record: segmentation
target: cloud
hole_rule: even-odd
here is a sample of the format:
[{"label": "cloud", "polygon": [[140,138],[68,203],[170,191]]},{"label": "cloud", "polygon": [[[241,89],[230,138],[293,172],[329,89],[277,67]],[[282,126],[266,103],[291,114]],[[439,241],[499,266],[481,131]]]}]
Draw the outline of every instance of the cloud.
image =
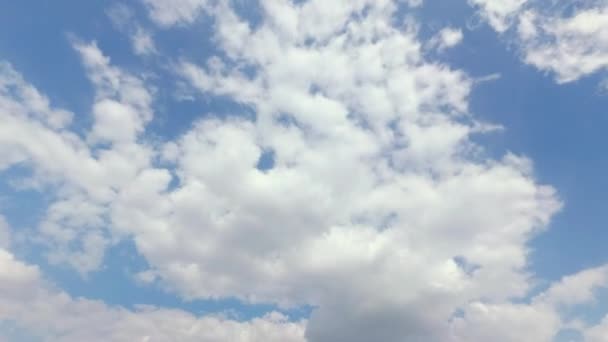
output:
[{"label": "cloud", "polygon": [[606,319],[594,326],[589,326],[570,310],[574,308],[586,307],[596,299],[596,290],[608,287],[608,269],[606,264],[598,267],[585,270],[575,274],[567,276],[552,284],[544,291],[531,299],[529,303],[514,304],[510,303],[502,303],[486,304],[478,302],[471,303],[464,311],[463,317],[456,318],[453,324],[454,333],[463,341],[483,341],[489,339],[501,341],[519,341],[523,340],[544,341],[552,341],[555,337],[557,332],[568,329],[579,332],[585,336],[585,341],[605,341],[605,335],[601,335],[606,329]]},{"label": "cloud", "polygon": [[582,271],[574,275],[564,277],[562,280],[554,284],[544,293],[536,297],[535,301],[545,304],[557,307],[572,307],[583,304],[587,304],[593,301],[595,296],[594,290],[608,286],[608,266],[602,266]]},{"label": "cloud", "polygon": [[124,4],[118,3],[109,7],[106,11],[106,13],[114,26],[119,30],[129,35],[131,42],[133,51],[136,55],[143,56],[149,55],[157,53],[157,51],[154,40],[150,31],[143,28],[137,23],[133,10]]},{"label": "cloud", "polygon": [[586,330],[583,336],[585,341],[590,342],[602,342],[606,340],[606,336],[608,336],[608,317],[605,317],[600,324],[597,325]]},{"label": "cloud", "polygon": [[518,31],[525,54],[525,61],[539,69],[554,73],[558,82],[563,83],[570,82],[599,71],[604,70],[608,67],[608,7],[604,6],[592,7],[577,9],[572,15],[547,14],[531,9],[521,14]]},{"label": "cloud", "polygon": [[528,305],[506,303],[496,304],[486,304],[477,302],[469,305],[464,312],[465,318],[456,318],[453,324],[453,328],[458,341],[485,341],[490,340],[504,342],[529,341],[552,341],[556,334],[560,329],[560,318],[555,312],[546,308],[541,308]]},{"label": "cloud", "polygon": [[[255,110],[256,119],[202,120],[179,140],[165,145],[167,160],[174,163],[179,187],[168,191],[169,174],[158,171],[142,174],[137,183],[125,190],[115,207],[113,222],[126,231],[136,227],[137,245],[161,281],[188,298],[235,296],[247,301],[317,306],[306,329],[310,341],[352,341],[420,339],[430,341],[456,338],[449,323],[453,313],[473,300],[503,301],[526,294],[531,285],[526,273],[527,239],[545,226],[560,204],[552,188],[536,184],[528,160],[510,154],[499,160],[479,159],[480,148],[469,139],[477,124],[468,112],[468,96],[472,81],[461,72],[425,59],[414,28],[394,28],[392,18],[397,8],[392,1],[307,2],[299,4],[279,0],[262,2],[265,20],[254,31],[225,4],[209,12],[215,16],[216,40],[229,58],[212,57],[204,66],[185,61],[176,71],[206,96],[227,96]],[[269,170],[257,170],[257,163],[264,150],[274,151],[274,166]],[[471,275],[455,261],[458,257],[479,268]],[[239,66],[255,70],[254,77],[241,70]]]},{"label": "cloud", "polygon": [[512,23],[512,21],[519,11],[529,0],[468,0],[469,4],[475,7],[479,12],[479,14],[483,20],[487,21],[496,31],[503,32],[507,30]]},{"label": "cloud", "polygon": [[491,74],[475,78],[475,82],[478,83],[492,82],[500,79],[503,76],[499,73],[493,73]]},{"label": "cloud", "polygon": [[598,1],[581,2],[576,0],[555,2],[516,0],[501,1],[472,0],[468,2],[477,9],[480,16],[485,20],[499,33],[513,32],[509,39],[515,42],[521,51],[522,59],[525,63],[533,66],[540,70],[553,74],[558,83],[565,83],[575,81],[583,77],[605,70],[608,66],[608,8],[604,2]]},{"label": "cloud", "polygon": [[0,248],[7,248],[9,247],[11,242],[11,238],[9,228],[7,223],[4,217],[0,215]]},{"label": "cloud", "polygon": [[2,121],[0,144],[1,157],[0,168],[6,169],[19,164],[31,167],[33,171],[32,179],[28,182],[39,190],[51,192],[57,191],[58,195],[48,209],[45,219],[41,222],[33,239],[47,247],[50,262],[67,262],[84,273],[100,267],[105,249],[110,243],[111,238],[106,219],[109,205],[121,187],[135,177],[140,170],[149,166],[152,153],[150,149],[136,140],[152,117],[150,92],[146,89],[141,80],[110,65],[109,58],[103,55],[95,43],[87,44],[75,41],[75,49],[81,54],[84,66],[96,89],[96,98],[92,108],[93,124],[86,140],[70,129],[71,113],[51,107],[47,98],[30,85],[7,63],[0,64],[0,117]]},{"label": "cloud", "polygon": [[[34,171],[34,180],[54,198],[35,234],[52,262],[69,264],[85,274],[101,267],[106,247],[122,239],[131,239],[150,267],[139,275],[142,280],[156,280],[181,298],[237,298],[246,303],[268,303],[281,307],[314,306],[309,322],[290,322],[277,314],[242,323],[215,317],[195,317],[181,311],[151,308],[127,310],[84,299],[76,299],[45,284],[37,267],[20,262],[4,249],[0,255],[0,318],[15,321],[43,335],[65,340],[130,340],[147,339],[276,341],[483,341],[498,336],[504,341],[549,341],[564,325],[560,307],[589,299],[588,289],[606,282],[595,270],[565,279],[534,299],[526,301],[536,281],[528,269],[529,241],[546,227],[562,205],[554,188],[537,182],[531,160],[511,153],[493,159],[470,137],[492,130],[470,113],[468,99],[475,82],[462,71],[426,58],[415,24],[396,20],[400,4],[389,0],[307,1],[261,0],[262,21],[255,28],[237,14],[230,2],[144,0],[152,19],[164,27],[193,23],[203,10],[214,21],[214,42],[219,54],[202,63],[179,58],[172,72],[199,96],[225,97],[255,113],[254,117],[244,115],[206,116],[177,138],[154,144],[147,142],[145,129],[154,116],[155,92],[147,80],[113,65],[96,43],[73,42],[96,93],[91,107],[92,125],[77,134],[69,125],[71,113],[51,108],[49,101],[5,63],[0,71],[0,152],[2,169],[23,163]],[[522,5],[477,3],[501,20]],[[459,41],[457,31],[447,30],[439,44],[452,45]],[[273,161],[266,169],[257,168],[261,158],[270,151]]]},{"label": "cloud", "polygon": [[134,52],[139,55],[148,55],[153,54],[157,52],[154,41],[150,33],[139,27],[131,37],[133,46]]},{"label": "cloud", "polygon": [[[27,332],[27,336],[34,338],[38,336],[55,341],[149,341],[175,339],[182,341],[241,341],[246,342],[271,341],[302,342],[308,340],[316,341],[317,326],[307,331],[308,339],[304,336],[307,321],[291,322],[282,314],[275,312],[247,321],[235,321],[220,315],[209,315],[198,317],[184,311],[141,305],[131,309],[107,305],[101,302],[82,298],[73,298],[44,279],[38,267],[30,265],[18,260],[7,250],[0,248],[0,322],[9,321],[15,328]],[[582,293],[591,294],[594,289],[607,286],[606,265],[569,276],[554,284],[527,304],[473,302],[464,307],[462,315],[454,318],[450,325],[450,335],[442,337],[441,341],[484,341],[490,338],[506,342],[526,340],[550,341],[560,329],[567,327],[581,332],[588,341],[603,341],[606,328],[606,319],[595,326],[573,325],[564,320],[557,307],[578,305],[590,301],[592,297]],[[420,327],[416,325],[415,317],[403,317],[403,311],[394,307],[394,311],[368,318],[364,322],[369,328],[380,324],[387,329],[375,332],[373,336],[396,340],[393,335],[397,322],[407,337],[429,339],[428,334],[412,335]],[[346,338],[350,341],[364,341],[352,325],[332,326],[330,331],[338,338]],[[404,321],[413,324],[403,328]]]},{"label": "cloud", "polygon": [[152,19],[158,24],[164,27],[167,27],[175,25],[183,25],[192,23],[209,6],[210,0],[145,0],[143,1],[146,6]]},{"label": "cloud", "polygon": [[462,30],[447,27],[439,31],[435,36],[431,38],[427,44],[428,47],[435,49],[438,51],[442,51],[449,48],[453,47],[457,45],[462,41],[463,37]]},{"label": "cloud", "polygon": [[278,313],[270,313],[263,317],[243,322],[239,322],[219,316],[210,316],[196,317],[184,311],[143,306],[130,310],[119,307],[110,307],[102,302],[72,297],[48,283],[43,279],[38,268],[15,259],[13,255],[5,250],[0,249],[0,321],[8,320],[27,331],[29,335],[42,337],[46,340],[67,342],[72,341],[165,341],[169,340],[190,341],[222,341],[255,342],[259,341],[294,342],[304,341],[303,334],[304,322],[288,322],[286,317]]}]

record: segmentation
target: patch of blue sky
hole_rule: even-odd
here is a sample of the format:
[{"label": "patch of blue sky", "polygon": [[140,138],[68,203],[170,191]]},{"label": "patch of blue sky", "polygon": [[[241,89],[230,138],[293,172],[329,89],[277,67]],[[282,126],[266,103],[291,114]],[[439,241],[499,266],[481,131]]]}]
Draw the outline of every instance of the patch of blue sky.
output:
[{"label": "patch of blue sky", "polygon": [[554,337],[554,342],[583,342],[584,338],[581,333],[575,330],[569,329],[565,329],[561,331]]},{"label": "patch of blue sky", "polygon": [[305,306],[290,308],[282,308],[269,304],[250,304],[235,298],[212,299],[206,300],[184,300],[159,284],[141,284],[135,278],[136,273],[149,269],[148,263],[137,251],[132,241],[126,240],[108,249],[101,269],[83,276],[68,267],[51,265],[40,256],[32,260],[43,268],[48,279],[75,298],[79,297],[101,301],[108,305],[115,305],[133,309],[140,305],[144,305],[168,309],[180,309],[198,316],[209,315],[227,315],[235,320],[244,321],[275,311],[281,312],[291,319],[296,320],[309,317],[312,307]]},{"label": "patch of blue sky", "polygon": [[26,166],[18,165],[2,171],[0,179],[0,214],[2,214],[13,228],[23,228],[32,227],[44,216],[44,208],[51,202],[49,196],[36,189],[29,187],[25,187],[24,183],[32,173]]},{"label": "patch of blue sky", "polygon": [[0,320],[0,336],[5,339],[2,341],[19,342],[41,342],[45,340],[41,336],[37,336],[27,329],[19,326],[19,325],[12,321],[4,321]]}]

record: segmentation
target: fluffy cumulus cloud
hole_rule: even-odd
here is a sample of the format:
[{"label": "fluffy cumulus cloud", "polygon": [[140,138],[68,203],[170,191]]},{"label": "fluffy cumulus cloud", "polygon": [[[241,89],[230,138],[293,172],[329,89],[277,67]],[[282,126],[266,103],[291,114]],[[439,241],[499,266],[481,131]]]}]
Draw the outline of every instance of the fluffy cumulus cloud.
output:
[{"label": "fluffy cumulus cloud", "polygon": [[[143,0],[151,17],[162,28],[192,24],[203,10],[213,22],[215,43],[220,54],[202,63],[181,58],[173,64],[175,76],[203,96],[228,98],[256,115],[205,116],[178,138],[159,143],[147,140],[146,126],[154,117],[154,88],[145,78],[116,67],[95,43],[73,42],[96,93],[90,112],[92,124],[82,133],[70,125],[73,114],[53,107],[48,99],[28,83],[7,63],[0,64],[0,169],[23,165],[32,169],[31,187],[56,194],[31,240],[43,246],[52,262],[70,264],[83,274],[100,268],[108,245],[130,238],[151,267],[138,275],[141,281],[157,284],[186,299],[235,297],[246,303],[269,303],[281,308],[307,306],[315,308],[307,321],[292,322],[277,312],[242,323],[219,317],[196,317],[181,311],[146,307],[130,310],[72,297],[46,283],[37,267],[17,260],[7,249],[0,250],[0,320],[9,320],[53,340],[81,340],[312,341],[549,341],[569,323],[568,308],[590,302],[596,288],[607,286],[606,268],[600,267],[567,277],[530,299],[535,278],[528,270],[528,241],[546,227],[561,204],[553,188],[536,182],[531,160],[510,153],[493,160],[471,137],[491,132],[494,126],[477,120],[468,109],[468,96],[475,82],[463,72],[427,58],[412,18],[398,19],[398,6],[419,5],[418,1],[365,0],[311,1],[260,0],[262,20],[255,26],[237,14],[231,2]],[[499,22],[521,6],[522,1],[497,5],[479,1],[475,2]],[[437,36],[439,47],[452,47],[462,39],[462,32],[448,28]],[[607,323],[592,327],[577,325],[590,339],[602,335]]]},{"label": "fluffy cumulus cloud", "polygon": [[477,8],[481,17],[485,19],[495,30],[501,33],[508,31],[513,31],[514,40],[521,50],[523,61],[543,71],[552,73],[558,82],[562,83],[574,81],[588,75],[601,71],[605,71],[608,66],[608,6],[605,1],[582,1],[578,0],[556,1],[506,0],[502,1],[486,0],[469,0],[469,3]]}]

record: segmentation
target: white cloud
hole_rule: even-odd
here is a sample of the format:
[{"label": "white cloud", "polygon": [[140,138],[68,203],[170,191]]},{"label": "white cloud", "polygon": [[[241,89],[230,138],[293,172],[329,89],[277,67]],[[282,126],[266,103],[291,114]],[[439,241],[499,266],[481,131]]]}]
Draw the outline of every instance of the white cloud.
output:
[{"label": "white cloud", "polygon": [[480,16],[486,20],[497,32],[502,33],[512,30],[515,34],[514,40],[521,51],[523,62],[533,66],[540,70],[552,73],[559,83],[571,82],[596,72],[605,71],[608,66],[608,8],[603,1],[591,1],[583,2],[575,0],[561,1],[545,1],[509,0],[500,1],[490,0],[469,0],[469,3],[477,9]]},{"label": "white cloud", "polygon": [[[184,62],[177,71],[204,94],[228,96],[255,109],[257,119],[254,123],[242,119],[201,121],[178,141],[167,144],[164,155],[175,164],[179,187],[169,192],[170,175],[160,169],[142,173],[137,181],[123,191],[113,209],[113,221],[120,230],[134,232],[138,248],[153,267],[150,273],[186,297],[236,296],[254,302],[262,301],[288,305],[306,304],[317,306],[306,331],[310,341],[428,340],[467,340],[449,328],[452,313],[474,300],[502,301],[526,295],[531,284],[526,272],[527,240],[545,225],[560,205],[552,189],[535,183],[527,159],[510,155],[501,160],[479,159],[481,151],[469,138],[479,126],[468,114],[467,98],[472,82],[462,72],[425,60],[413,28],[393,27],[392,16],[396,8],[391,1],[309,2],[295,5],[289,1],[263,0],[264,22],[254,31],[224,4],[214,10],[217,41],[230,59],[211,58],[204,66]],[[262,153],[270,148],[275,153],[274,168],[262,172],[255,167]],[[454,260],[460,258],[478,269],[470,274]],[[255,77],[249,76],[237,66],[256,69]],[[544,336],[555,332],[548,328]]]},{"label": "white cloud", "polygon": [[526,63],[530,64],[541,70],[549,71],[555,74],[557,81],[561,83],[570,82],[590,74],[606,69],[608,65],[608,7],[592,7],[580,9],[568,16],[562,16],[558,14],[546,14],[533,9],[522,13],[519,28],[519,33]]},{"label": "white cloud", "polygon": [[191,24],[209,5],[210,0],[142,0],[147,7],[151,18],[158,24],[165,27],[176,25]]},{"label": "white cloud", "polygon": [[550,285],[548,289],[531,299],[529,303],[514,304],[510,303],[499,303],[487,304],[476,302],[469,305],[464,311],[463,317],[456,318],[452,328],[460,340],[467,341],[484,341],[490,339],[500,341],[553,341],[557,332],[566,329],[580,332],[585,337],[585,341],[605,341],[606,318],[599,324],[595,326],[588,326],[577,314],[573,314],[569,309],[578,308],[586,308],[596,300],[597,295],[596,290],[608,287],[608,265],[603,265],[599,267],[588,269],[566,277]]},{"label": "white cloud", "polygon": [[491,74],[475,78],[475,82],[477,83],[492,82],[500,79],[503,76],[499,73],[493,73]]},{"label": "white cloud", "polygon": [[529,1],[527,0],[468,0],[469,4],[475,7],[479,10],[479,15],[491,25],[497,32],[503,32],[507,30],[520,9]]},{"label": "white cloud", "polygon": [[141,122],[137,120],[137,116],[130,107],[112,100],[103,100],[98,102],[94,105],[93,112],[95,119],[95,125],[92,132],[92,136],[96,139],[113,142],[124,142],[132,141],[135,137],[138,131],[143,129]]},{"label": "white cloud", "polygon": [[127,34],[130,38],[133,51],[136,55],[143,56],[154,54],[157,52],[154,40],[150,31],[143,28],[137,23],[133,10],[124,4],[120,3],[115,3],[106,10],[106,13],[114,26],[119,30]]},{"label": "white cloud", "polygon": [[0,215],[0,248],[4,248],[5,249],[9,247],[11,243],[11,238],[9,228],[7,223],[4,217]]},{"label": "white cloud", "polygon": [[560,329],[560,318],[555,312],[547,308],[538,307],[522,304],[503,303],[499,304],[485,304],[476,302],[468,306],[464,312],[465,318],[458,318],[454,320],[453,329],[458,341],[486,341],[490,340],[501,342],[534,341],[552,341],[556,334]]},{"label": "white cloud", "polygon": [[[151,95],[140,79],[110,65],[108,58],[102,54],[95,43],[87,44],[76,42],[75,48],[81,55],[89,77],[96,87],[96,99],[92,109],[94,120],[86,141],[69,129],[72,113],[52,108],[48,99],[26,82],[6,63],[1,64],[0,83],[0,151],[7,151],[0,154],[0,168],[5,169],[18,164],[31,166],[34,172],[33,179],[27,183],[37,186],[42,191],[58,190],[56,202],[49,207],[45,219],[40,223],[37,235],[33,239],[49,248],[49,257],[52,262],[66,262],[83,272],[98,268],[102,262],[105,248],[110,244],[109,224],[105,219],[108,206],[120,188],[130,181],[140,170],[149,166],[153,152],[145,145],[135,142],[152,116],[151,105]],[[97,142],[110,143],[110,147],[97,147]]]},{"label": "white cloud", "polygon": [[150,33],[145,30],[141,28],[137,28],[133,35],[131,36],[134,52],[139,55],[148,55],[153,54],[157,52],[154,41]]},{"label": "white cloud", "polygon": [[98,47],[96,41],[88,44],[81,42],[75,42],[73,46],[80,53],[83,64],[87,71],[87,75],[96,88],[96,100],[101,101],[105,99],[111,99],[121,102],[123,105],[132,107],[133,113],[124,113],[120,116],[124,119],[137,122],[142,126],[152,118],[151,104],[152,100],[152,96],[150,92],[146,87],[141,79],[123,71],[116,67],[111,65],[109,57],[103,55],[102,51]]},{"label": "white cloud", "polygon": [[[301,4],[285,0],[261,0],[263,21],[254,29],[236,14],[228,2],[178,1],[144,0],[154,20],[165,26],[192,23],[202,9],[214,18],[215,41],[223,54],[202,65],[186,61],[177,63],[176,74],[204,96],[225,96],[254,110],[256,118],[210,118],[196,122],[188,132],[160,147],[145,144],[146,125],[152,120],[154,94],[146,80],[114,66],[95,43],[74,43],[97,94],[92,107],[93,125],[82,137],[70,130],[68,113],[51,109],[47,101],[5,64],[0,80],[0,147],[3,169],[22,162],[32,167],[41,186],[55,185],[55,198],[37,232],[50,249],[51,261],[67,263],[84,272],[99,268],[107,245],[130,236],[151,268],[139,274],[142,281],[158,281],[185,299],[237,297],[247,302],[265,302],[285,306],[309,305],[316,308],[307,326],[270,317],[242,323],[211,317],[197,318],[182,312],[163,309],[128,310],[70,296],[41,284],[38,268],[16,261],[9,252],[0,252],[0,287],[0,315],[46,335],[69,340],[129,340],[150,338],[187,340],[302,341],[304,330],[308,341],[483,341],[498,335],[505,341],[549,341],[563,324],[557,304],[587,300],[586,288],[604,282],[586,274],[570,277],[527,304],[523,302],[535,282],[528,270],[528,241],[546,227],[561,204],[553,188],[537,183],[530,160],[511,154],[492,160],[470,137],[492,128],[478,122],[468,109],[468,97],[475,80],[447,65],[427,60],[413,23],[395,23],[396,2],[388,0],[312,0]],[[481,5],[500,18],[522,5]],[[263,171],[256,167],[263,152],[273,151],[273,167]],[[451,30],[441,41],[449,45],[459,41]]]},{"label": "white cloud", "polygon": [[437,49],[438,51],[442,51],[449,48],[453,47],[462,42],[463,36],[462,30],[446,27],[441,30],[431,39],[427,45],[431,48]]},{"label": "white cloud", "polygon": [[594,300],[595,296],[594,290],[608,286],[608,267],[607,265],[585,270],[573,275],[565,277],[558,282],[554,284],[546,291],[542,294],[536,297],[535,301],[548,305],[560,307],[572,307],[576,305],[588,304]]},{"label": "white cloud", "polygon": [[583,336],[585,341],[590,342],[605,342],[608,335],[608,316],[603,319],[601,323],[597,325],[586,330]]},{"label": "white cloud", "polygon": [[[76,135],[67,129],[72,117],[68,112],[51,108],[48,99],[42,95],[33,87],[25,82],[12,68],[9,64],[2,63],[0,78],[0,114],[2,125],[0,125],[0,150],[4,152],[0,154],[0,165],[3,170],[15,164],[25,162],[35,165],[35,171],[46,174],[49,182],[57,179],[66,171],[74,176],[71,181],[86,186],[91,182],[89,171],[94,172],[87,164],[88,149]],[[79,175],[78,168],[83,171]]]},{"label": "white cloud", "polygon": [[123,3],[115,3],[108,7],[105,12],[112,24],[119,30],[125,30],[129,28],[134,20],[134,13],[132,9]]},{"label": "white cloud", "polygon": [[[179,71],[203,92],[229,96],[256,109],[257,122],[239,119],[202,121],[178,141],[167,143],[167,155],[175,166],[180,185],[174,190],[167,190],[172,174],[167,170],[151,168],[124,178],[109,206],[113,231],[134,236],[137,248],[153,267],[152,271],[168,286],[188,298],[235,296],[251,302],[273,302],[282,305],[308,304],[320,307],[313,315],[307,333],[311,341],[372,340],[378,333],[386,342],[410,337],[440,340],[451,335],[447,324],[454,311],[469,301],[481,298],[499,300],[526,295],[529,285],[525,271],[527,237],[545,225],[559,206],[552,189],[535,184],[527,160],[510,155],[501,160],[476,162],[478,148],[468,138],[478,127],[467,111],[467,98],[472,82],[462,73],[443,65],[425,61],[414,30],[393,28],[392,16],[397,7],[390,1],[325,2],[317,0],[300,5],[271,0],[263,2],[267,20],[254,32],[225,4],[216,9],[217,40],[233,61],[210,60],[207,68],[185,63]],[[118,146],[133,139],[148,119],[149,95],[136,79],[121,74],[94,45],[76,45],[98,90],[97,106],[110,99],[134,110],[112,110],[113,118],[124,119],[123,130],[107,130],[101,116],[108,112],[98,110],[92,136],[106,139]],[[264,149],[274,150],[275,167],[262,173],[255,166]],[[236,62],[258,69],[254,80],[230,65]],[[454,261],[458,257],[480,268],[471,276]],[[392,330],[376,317],[391,318]],[[293,20],[282,21],[284,13],[291,13]]]},{"label": "white cloud", "polygon": [[75,341],[167,341],[171,340],[212,342],[219,341],[252,342],[264,341],[275,342],[303,342],[304,322],[287,322],[285,317],[278,313],[271,313],[263,317],[249,321],[239,322],[219,316],[210,316],[196,317],[184,311],[143,306],[130,310],[119,307],[111,307],[101,302],[79,298],[74,298],[50,285],[43,279],[38,268],[16,260],[13,255],[5,250],[0,249],[0,321],[7,320],[24,329],[32,336],[39,336],[46,340],[66,342]]}]

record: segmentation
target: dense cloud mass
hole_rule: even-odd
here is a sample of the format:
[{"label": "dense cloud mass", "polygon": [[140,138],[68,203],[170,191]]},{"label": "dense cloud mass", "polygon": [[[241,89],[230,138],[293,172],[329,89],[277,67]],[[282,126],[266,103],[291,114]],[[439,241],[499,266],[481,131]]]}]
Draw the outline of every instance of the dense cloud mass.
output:
[{"label": "dense cloud mass", "polygon": [[[510,152],[495,160],[471,139],[477,134],[489,134],[498,127],[477,120],[468,107],[469,95],[475,84],[466,73],[426,57],[425,47],[444,51],[462,41],[463,31],[445,27],[430,43],[420,41],[414,19],[400,15],[399,8],[422,5],[419,1],[364,0],[260,0],[262,20],[255,25],[238,15],[231,1],[175,0],[142,0],[151,18],[161,30],[189,27],[201,18],[212,21],[218,54],[204,62],[182,58],[171,64],[173,76],[199,96],[225,97],[247,109],[230,115],[206,115],[176,139],[159,142],[146,136],[147,125],[154,119],[155,87],[144,77],[115,66],[95,42],[71,41],[96,92],[90,111],[92,125],[80,133],[71,123],[75,114],[55,107],[7,62],[0,63],[0,171],[23,165],[33,172],[20,186],[53,193],[53,199],[31,239],[45,248],[49,262],[69,265],[84,275],[99,270],[108,247],[130,238],[151,268],[136,275],[141,282],[161,286],[185,299],[237,298],[246,303],[270,303],[280,308],[313,307],[311,318],[295,322],[276,312],[243,323],[220,316],[197,317],[183,311],[149,307],[131,310],[71,296],[47,283],[37,266],[18,260],[10,251],[10,228],[0,219],[0,320],[10,321],[52,341],[362,341],[550,341],[564,328],[579,330],[590,341],[605,341],[608,321],[591,327],[568,314],[572,308],[594,301],[594,290],[608,285],[608,269],[600,267],[569,276],[532,296],[537,281],[528,269],[529,240],[545,229],[562,204],[554,188],[536,181],[531,160]],[[520,1],[471,1],[500,33],[516,19],[526,62],[555,73],[562,83],[605,67],[601,42],[607,26],[599,24],[605,11],[589,8],[569,18],[546,18]],[[156,50],[143,30],[139,50],[142,55]],[[575,67],[567,63],[592,49],[594,55]],[[544,35],[557,37],[547,43]]]}]

